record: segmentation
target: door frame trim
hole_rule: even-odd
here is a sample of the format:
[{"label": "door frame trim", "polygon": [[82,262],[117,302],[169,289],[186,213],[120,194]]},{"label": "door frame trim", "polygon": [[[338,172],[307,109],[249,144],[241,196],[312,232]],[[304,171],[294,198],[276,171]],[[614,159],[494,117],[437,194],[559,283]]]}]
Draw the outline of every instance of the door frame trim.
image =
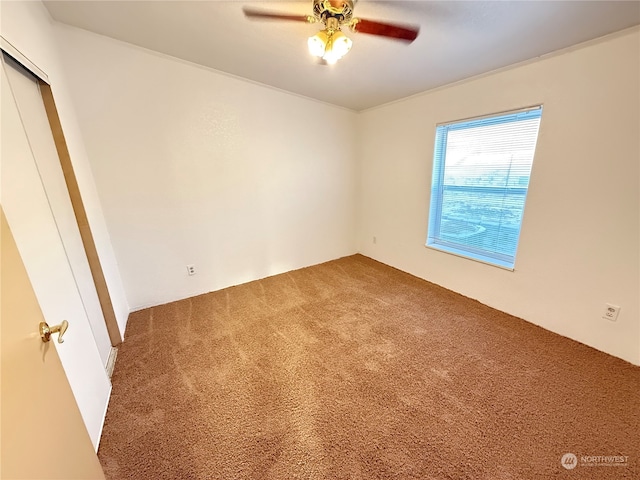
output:
[{"label": "door frame trim", "polygon": [[1,50],[11,57],[43,82],[49,85],[50,83],[47,74],[39,68],[32,62],[17,48],[2,36],[0,34],[0,44]]}]

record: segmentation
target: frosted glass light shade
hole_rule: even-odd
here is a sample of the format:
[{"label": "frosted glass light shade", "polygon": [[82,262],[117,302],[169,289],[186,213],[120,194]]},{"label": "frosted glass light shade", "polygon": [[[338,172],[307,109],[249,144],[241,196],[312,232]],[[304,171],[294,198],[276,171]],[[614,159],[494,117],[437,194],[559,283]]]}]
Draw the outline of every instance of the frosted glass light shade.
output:
[{"label": "frosted glass light shade", "polygon": [[314,56],[318,57],[322,57],[325,53],[326,47],[329,40],[328,36],[325,30],[323,30],[308,39],[308,44],[309,52]]},{"label": "frosted glass light shade", "polygon": [[347,53],[348,53],[352,45],[352,41],[339,30],[333,33],[329,38],[325,48],[325,52],[322,58],[330,64],[334,64]]},{"label": "frosted glass light shade", "polygon": [[332,37],[332,50],[337,57],[341,58],[349,52],[352,46],[352,40],[347,37],[341,32],[337,30]]}]

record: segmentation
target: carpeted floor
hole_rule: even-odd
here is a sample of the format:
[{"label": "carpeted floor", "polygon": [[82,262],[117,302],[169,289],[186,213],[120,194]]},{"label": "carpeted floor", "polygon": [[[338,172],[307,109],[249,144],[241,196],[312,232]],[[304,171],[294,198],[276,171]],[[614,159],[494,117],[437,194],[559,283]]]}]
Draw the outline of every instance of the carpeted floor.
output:
[{"label": "carpeted floor", "polygon": [[[492,480],[575,479],[640,479],[640,368],[547,331],[362,256],[357,255],[131,314],[113,377],[113,390],[99,452],[108,479],[447,479]],[[568,470],[560,464],[565,453],[575,453],[578,466]],[[627,456],[625,465],[611,466],[611,461],[594,456]]]}]

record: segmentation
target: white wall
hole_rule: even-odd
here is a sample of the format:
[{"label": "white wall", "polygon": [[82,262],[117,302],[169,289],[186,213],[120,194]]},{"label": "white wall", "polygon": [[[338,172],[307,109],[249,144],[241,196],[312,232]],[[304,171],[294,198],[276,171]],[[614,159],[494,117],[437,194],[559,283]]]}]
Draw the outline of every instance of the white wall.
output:
[{"label": "white wall", "polygon": [[[137,309],[207,292],[355,253],[356,162],[354,136],[356,113],[258,85],[75,28],[59,25],[56,31],[74,101],[130,305]],[[198,274],[188,277],[185,265],[194,263]]]},{"label": "white wall", "polygon": [[[640,33],[636,29],[548,58],[361,113],[359,120],[360,158],[359,250],[366,255],[621,358],[640,365],[639,259],[640,69]],[[545,104],[514,273],[423,247],[426,239],[435,124],[532,105]],[[613,323],[600,318],[606,302],[623,306],[617,322]]]},{"label": "white wall", "polygon": [[[129,312],[129,306],[127,302],[100,203],[73,107],[68,94],[67,83],[54,43],[53,28],[49,14],[41,2],[15,2],[3,1],[0,5],[2,36],[48,75],[79,187],[81,193],[100,259],[120,330],[124,332]],[[86,259],[82,263],[81,258],[76,249],[80,246],[73,239],[65,238],[65,245],[88,312],[92,319],[99,318],[103,319],[96,294],[85,287],[92,280]],[[93,322],[94,335],[105,364],[110,347],[110,342],[106,329]]]}]

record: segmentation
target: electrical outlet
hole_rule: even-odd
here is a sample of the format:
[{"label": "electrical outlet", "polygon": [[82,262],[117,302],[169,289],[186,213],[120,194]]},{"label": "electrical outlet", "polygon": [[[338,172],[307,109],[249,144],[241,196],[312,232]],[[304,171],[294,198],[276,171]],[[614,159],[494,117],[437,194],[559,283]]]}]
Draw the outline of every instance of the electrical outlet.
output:
[{"label": "electrical outlet", "polygon": [[377,237],[375,236],[373,236],[373,244],[376,244],[377,242]]},{"label": "electrical outlet", "polygon": [[195,266],[193,265],[188,265],[186,266],[187,270],[189,276],[192,276],[196,274]]},{"label": "electrical outlet", "polygon": [[616,305],[608,304],[606,304],[605,307],[602,317],[604,319],[612,321],[616,321],[620,311],[621,307]]}]

